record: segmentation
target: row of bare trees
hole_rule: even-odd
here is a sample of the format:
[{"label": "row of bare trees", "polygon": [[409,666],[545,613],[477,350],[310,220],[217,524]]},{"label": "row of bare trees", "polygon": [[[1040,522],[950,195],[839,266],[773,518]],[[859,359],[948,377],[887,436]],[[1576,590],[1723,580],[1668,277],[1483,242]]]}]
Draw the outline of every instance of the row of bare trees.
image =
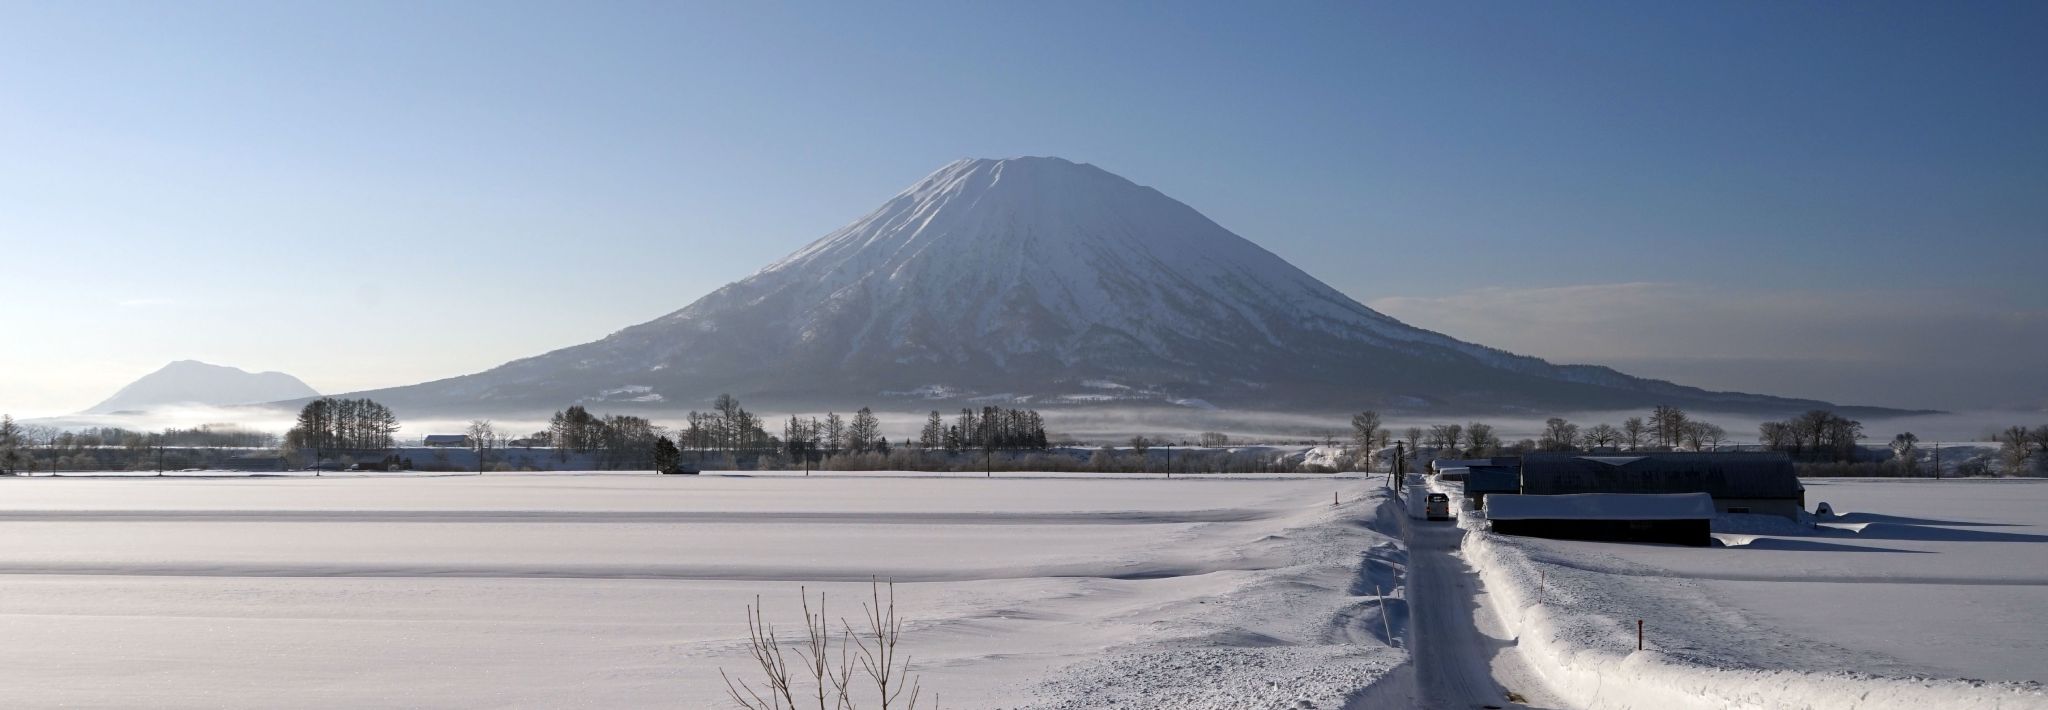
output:
[{"label": "row of bare trees", "polygon": [[1048,437],[1042,416],[1036,410],[987,406],[978,411],[963,407],[952,425],[945,424],[937,411],[932,411],[920,433],[918,445],[927,450],[943,450],[951,454],[967,450],[1041,450],[1049,447]]},{"label": "row of bare trees", "polygon": [[328,453],[339,451],[359,452],[388,450],[394,447],[394,437],[399,429],[399,420],[391,409],[371,399],[341,399],[326,397],[307,403],[300,411],[293,426],[285,435],[283,442],[286,451],[311,451],[315,464]]},{"label": "row of bare trees", "polygon": [[1864,437],[1863,424],[1828,410],[1816,409],[1786,420],[1762,422],[1759,426],[1759,441],[1766,450],[1786,452],[1799,460],[1845,462],[1858,460],[1861,447],[1859,443]]},{"label": "row of bare trees", "polygon": [[831,456],[843,453],[864,454],[872,451],[887,454],[890,449],[887,439],[881,434],[879,421],[868,407],[863,407],[855,413],[850,421],[834,413],[829,413],[823,418],[794,415],[784,424],[782,437],[778,440],[770,438],[771,445],[778,444],[791,456],[810,458],[821,454]]},{"label": "row of bare trees", "polygon": [[[596,468],[611,470],[656,468],[657,444],[665,440],[672,449],[675,445],[668,429],[640,416],[613,414],[593,414],[581,405],[574,405],[551,415],[548,429],[530,434],[523,443],[555,449],[558,460],[566,460],[569,453],[594,454]],[[495,433],[489,421],[471,423],[469,434],[472,448],[488,447],[488,442],[495,439]]]},{"label": "row of bare trees", "polygon": [[1399,440],[1410,448],[1433,451],[1440,456],[1485,457],[1539,451],[1567,452],[1610,447],[1634,451],[1650,449],[1669,450],[1682,449],[1707,450],[1720,446],[1729,438],[1725,429],[1709,422],[1694,419],[1675,406],[1659,405],[1646,417],[1629,417],[1619,425],[1600,423],[1585,427],[1561,417],[1548,418],[1537,438],[1505,443],[1492,424],[1475,421],[1406,428],[1405,437],[1396,438],[1395,433],[1384,427],[1382,415],[1370,409],[1353,415],[1351,443],[1357,463]]}]

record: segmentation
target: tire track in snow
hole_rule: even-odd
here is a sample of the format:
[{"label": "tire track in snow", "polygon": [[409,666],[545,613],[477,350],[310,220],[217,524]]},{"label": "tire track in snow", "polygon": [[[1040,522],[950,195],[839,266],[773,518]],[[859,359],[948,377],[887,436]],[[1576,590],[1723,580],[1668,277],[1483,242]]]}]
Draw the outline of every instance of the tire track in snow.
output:
[{"label": "tire track in snow", "polygon": [[1511,691],[1532,694],[1540,688],[1505,688],[1495,676],[1495,661],[1514,646],[1514,641],[1491,638],[1478,628],[1476,615],[1492,613],[1480,604],[1478,577],[1457,553],[1464,532],[1454,523],[1417,522],[1409,526],[1409,575],[1412,615],[1411,645],[1421,708],[1478,708],[1543,707],[1508,701]]}]

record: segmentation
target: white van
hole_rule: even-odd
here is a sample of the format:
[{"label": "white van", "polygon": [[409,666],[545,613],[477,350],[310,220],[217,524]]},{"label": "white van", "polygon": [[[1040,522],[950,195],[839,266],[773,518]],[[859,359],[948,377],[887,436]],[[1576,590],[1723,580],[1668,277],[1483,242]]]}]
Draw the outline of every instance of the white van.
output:
[{"label": "white van", "polygon": [[1449,497],[1443,493],[1429,493],[1426,498],[1425,509],[1425,518],[1431,521],[1448,520],[1452,519],[1449,504]]}]

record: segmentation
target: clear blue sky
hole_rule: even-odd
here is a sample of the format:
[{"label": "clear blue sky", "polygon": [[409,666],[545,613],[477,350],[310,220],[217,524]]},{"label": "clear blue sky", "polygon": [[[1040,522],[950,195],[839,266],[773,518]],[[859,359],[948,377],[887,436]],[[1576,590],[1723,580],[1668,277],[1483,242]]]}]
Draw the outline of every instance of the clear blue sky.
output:
[{"label": "clear blue sky", "polygon": [[[1854,360],[1880,380],[1999,373],[2048,356],[2048,90],[2048,3],[1022,3],[0,2],[0,234],[11,342],[0,354],[0,409],[37,413],[78,410],[161,363],[182,357],[297,374],[327,392],[458,375],[590,339],[677,308],[862,214],[925,173],[954,158],[1053,154],[1096,164],[1177,197],[1359,299],[1454,335],[1559,359],[1609,362],[1700,384],[1900,405],[2048,404],[2048,389],[2029,383],[2007,397],[1995,382],[1861,397],[1864,378],[1824,385],[1785,368]],[[1753,299],[1772,336],[1757,336],[1741,314],[1722,318],[1727,352],[1701,353],[1636,343],[1588,351],[1571,327],[1601,335],[1689,317],[1692,306],[1733,294]],[[1701,300],[1587,324],[1584,288],[1645,283],[1664,293],[1698,289]],[[1469,312],[1490,297],[1528,305],[1522,290],[1555,298],[1558,319]],[[1918,347],[1978,335],[2005,355]],[[1789,347],[1783,332],[1846,338],[1840,348]]]}]

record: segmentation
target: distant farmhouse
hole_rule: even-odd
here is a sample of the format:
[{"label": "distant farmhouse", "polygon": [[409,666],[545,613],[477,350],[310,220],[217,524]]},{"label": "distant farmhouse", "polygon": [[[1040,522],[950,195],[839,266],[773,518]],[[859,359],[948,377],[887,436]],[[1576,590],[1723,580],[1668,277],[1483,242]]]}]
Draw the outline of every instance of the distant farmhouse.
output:
[{"label": "distant farmhouse", "polygon": [[469,436],[460,434],[444,435],[437,435],[432,434],[424,436],[423,445],[427,447],[440,448],[469,448],[471,442]]},{"label": "distant farmhouse", "polygon": [[1494,465],[1496,461],[1510,463],[1518,462],[1518,457],[1499,457],[1495,458],[1441,459],[1432,459],[1428,465],[1429,472],[1439,475],[1445,480],[1457,481],[1464,480],[1464,475],[1470,467]]},{"label": "distant farmhouse", "polygon": [[1781,453],[1630,452],[1626,453],[1532,453],[1518,459],[1468,460],[1435,467],[1447,478],[1454,473],[1464,479],[1466,494],[1476,510],[1481,508],[1495,533],[1539,537],[1709,545],[1712,519],[1719,514],[1771,514],[1797,520],[1805,509],[1804,488],[1789,457]]}]

